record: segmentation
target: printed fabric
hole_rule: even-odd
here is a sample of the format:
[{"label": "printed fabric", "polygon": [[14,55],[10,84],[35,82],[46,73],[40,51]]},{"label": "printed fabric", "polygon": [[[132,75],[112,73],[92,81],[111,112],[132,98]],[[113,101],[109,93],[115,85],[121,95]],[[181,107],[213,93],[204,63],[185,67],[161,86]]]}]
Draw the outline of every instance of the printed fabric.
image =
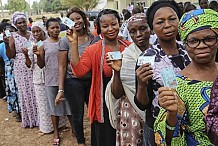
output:
[{"label": "printed fabric", "polygon": [[[178,86],[176,88],[177,93],[178,97],[178,112],[177,117],[178,121],[176,125],[171,143],[172,146],[195,146],[199,145],[204,146],[213,146],[208,137],[205,133],[206,131],[206,125],[203,118],[207,113],[210,101],[210,96],[211,88],[213,83],[208,81],[203,81],[193,80],[181,75],[177,75]],[[155,140],[158,146],[166,146],[166,123],[167,111],[161,108],[159,115],[154,124]]]}]

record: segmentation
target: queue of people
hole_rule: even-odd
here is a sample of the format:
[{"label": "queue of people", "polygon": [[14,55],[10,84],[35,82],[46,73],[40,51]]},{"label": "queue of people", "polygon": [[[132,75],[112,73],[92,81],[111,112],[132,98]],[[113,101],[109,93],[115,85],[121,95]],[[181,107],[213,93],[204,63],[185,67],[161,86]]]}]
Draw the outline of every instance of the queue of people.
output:
[{"label": "queue of people", "polygon": [[[182,6],[172,0],[159,0],[152,3],[145,14],[136,8],[133,8],[131,13],[125,10],[125,21],[120,29],[121,20],[118,12],[111,9],[105,9],[101,11],[95,21],[98,36],[94,36],[90,30],[89,23],[85,13],[77,7],[70,8],[66,16],[76,24],[68,29],[66,36],[60,38],[60,21],[55,18],[48,18],[45,23],[35,22],[31,23],[31,31],[27,31],[27,18],[22,12],[15,12],[11,17],[12,25],[6,25],[3,30],[3,41],[0,45],[0,53],[5,63],[5,76],[8,111],[14,113],[16,121],[22,123],[22,127],[27,128],[39,127],[39,131],[44,134],[53,132],[53,146],[61,146],[60,129],[70,122],[72,133],[76,137],[78,146],[86,146],[83,121],[84,115],[84,106],[87,106],[91,129],[91,146],[162,146],[169,145],[174,146],[199,145],[218,146],[217,113],[217,106],[218,67],[216,62],[218,43],[218,11],[209,8],[209,3],[204,0],[199,0],[200,9],[192,8],[190,3]],[[125,29],[127,37],[121,37]],[[7,30],[11,31],[11,36],[6,35]],[[132,42],[127,41],[129,36]]]}]

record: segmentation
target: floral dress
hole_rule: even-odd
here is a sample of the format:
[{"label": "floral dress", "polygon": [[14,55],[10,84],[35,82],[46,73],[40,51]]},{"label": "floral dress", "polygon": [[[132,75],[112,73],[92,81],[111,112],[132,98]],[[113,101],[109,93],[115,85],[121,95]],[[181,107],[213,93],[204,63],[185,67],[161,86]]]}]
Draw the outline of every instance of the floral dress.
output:
[{"label": "floral dress", "polygon": [[17,84],[20,100],[21,109],[22,127],[33,127],[38,126],[38,122],[37,107],[35,93],[33,83],[33,73],[32,69],[28,69],[25,63],[25,57],[23,53],[22,54],[22,49],[26,47],[27,42],[33,42],[34,40],[32,33],[30,36],[28,40],[24,37],[15,32],[16,33],[12,33],[13,39],[14,37],[16,54],[14,61],[14,68],[15,80]]}]

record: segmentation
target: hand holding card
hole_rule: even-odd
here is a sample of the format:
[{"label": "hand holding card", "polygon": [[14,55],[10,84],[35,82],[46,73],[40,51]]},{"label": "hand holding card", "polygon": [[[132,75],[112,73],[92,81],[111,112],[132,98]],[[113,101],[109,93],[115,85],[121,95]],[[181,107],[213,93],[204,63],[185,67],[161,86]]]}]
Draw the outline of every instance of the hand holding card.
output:
[{"label": "hand holding card", "polygon": [[62,23],[69,27],[69,29],[72,29],[73,26],[74,28],[75,22],[70,19],[66,17],[62,20]]},{"label": "hand holding card", "polygon": [[6,30],[5,33],[6,37],[10,37],[11,36],[11,32],[8,30]]},{"label": "hand holding card", "polygon": [[109,59],[112,60],[121,60],[122,59],[122,55],[121,55],[120,51],[116,51],[114,52],[108,52]]},{"label": "hand holding card", "polygon": [[165,68],[161,70],[161,77],[163,81],[165,87],[173,88],[177,88],[176,87],[178,84],[176,78],[176,76],[172,67],[167,67],[169,68]]},{"label": "hand holding card", "polygon": [[140,66],[144,64],[148,63],[152,66],[154,66],[155,58],[155,56],[139,56],[138,60],[137,65]]}]

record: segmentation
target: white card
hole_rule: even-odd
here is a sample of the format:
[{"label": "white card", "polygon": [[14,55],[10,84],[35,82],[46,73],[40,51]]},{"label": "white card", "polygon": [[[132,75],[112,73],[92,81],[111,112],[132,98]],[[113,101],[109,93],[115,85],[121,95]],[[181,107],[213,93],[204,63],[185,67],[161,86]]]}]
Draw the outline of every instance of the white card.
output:
[{"label": "white card", "polygon": [[121,55],[120,51],[115,51],[113,52],[108,52],[109,59],[112,60],[118,60],[122,59],[122,55]]},{"label": "white card", "polygon": [[66,17],[62,20],[62,23],[68,26],[70,30],[75,24],[75,22],[70,19]]},{"label": "white card", "polygon": [[44,44],[41,40],[36,43],[36,44],[38,48],[44,45]]},{"label": "white card", "polygon": [[9,37],[11,36],[11,32],[8,30],[6,30],[5,33],[6,36]]},{"label": "white card", "polygon": [[161,70],[161,77],[163,81],[165,87],[173,88],[177,88],[176,87],[178,84],[176,78],[176,76],[172,67],[167,67],[169,68],[165,68]]},{"label": "white card", "polygon": [[0,40],[3,40],[3,33],[1,33],[0,36]]},{"label": "white card", "polygon": [[150,63],[151,66],[154,66],[155,58],[154,54],[153,56],[139,56],[137,64],[137,66],[140,66],[147,63]]}]

